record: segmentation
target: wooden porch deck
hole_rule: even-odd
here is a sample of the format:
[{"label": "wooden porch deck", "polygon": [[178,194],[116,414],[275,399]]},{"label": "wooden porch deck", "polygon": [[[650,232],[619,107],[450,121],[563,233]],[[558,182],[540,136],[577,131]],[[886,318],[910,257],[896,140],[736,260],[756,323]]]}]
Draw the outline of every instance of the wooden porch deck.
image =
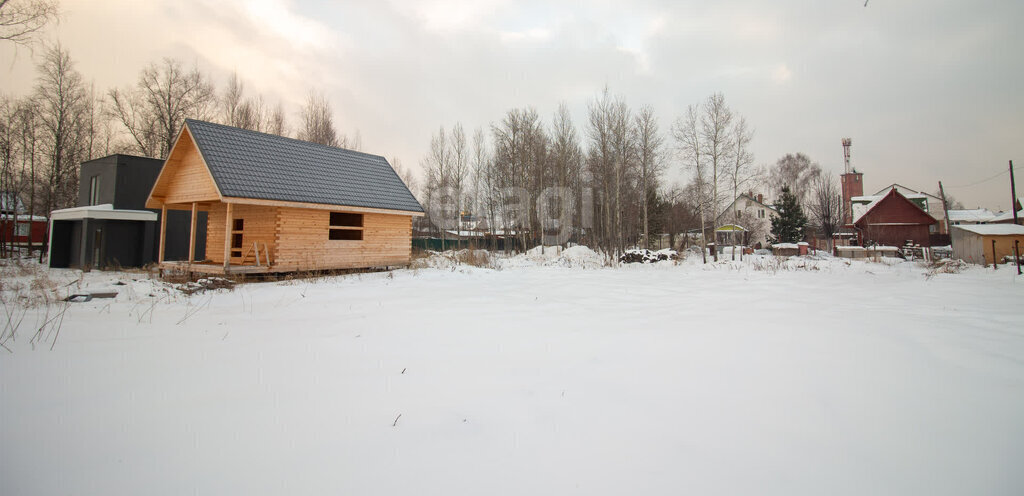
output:
[{"label": "wooden porch deck", "polygon": [[245,275],[246,274],[259,274],[277,272],[272,266],[260,265],[232,265],[226,268],[221,264],[193,262],[192,264],[182,261],[166,261],[157,265],[161,272],[166,271],[180,273],[186,273],[190,272],[195,273],[224,275],[235,274]]}]

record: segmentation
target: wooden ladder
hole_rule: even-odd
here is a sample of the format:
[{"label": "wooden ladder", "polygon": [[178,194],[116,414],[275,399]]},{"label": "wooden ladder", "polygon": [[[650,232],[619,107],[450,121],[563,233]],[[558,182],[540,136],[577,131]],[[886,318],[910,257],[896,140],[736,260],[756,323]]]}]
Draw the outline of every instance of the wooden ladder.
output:
[{"label": "wooden ladder", "polygon": [[[245,252],[241,258],[241,262],[244,266],[249,258],[250,254],[255,255],[253,260],[257,266],[263,266],[264,261],[269,268],[270,263],[269,250],[265,242],[254,241],[251,247]],[[262,245],[263,257],[261,262],[261,247]]]}]

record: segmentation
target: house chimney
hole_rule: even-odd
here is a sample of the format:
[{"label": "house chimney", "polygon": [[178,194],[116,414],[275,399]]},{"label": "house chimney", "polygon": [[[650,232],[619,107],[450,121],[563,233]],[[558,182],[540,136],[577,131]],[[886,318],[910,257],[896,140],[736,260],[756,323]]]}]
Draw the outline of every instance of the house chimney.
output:
[{"label": "house chimney", "polygon": [[759,203],[763,203],[763,195],[761,194],[757,194],[757,200]]}]

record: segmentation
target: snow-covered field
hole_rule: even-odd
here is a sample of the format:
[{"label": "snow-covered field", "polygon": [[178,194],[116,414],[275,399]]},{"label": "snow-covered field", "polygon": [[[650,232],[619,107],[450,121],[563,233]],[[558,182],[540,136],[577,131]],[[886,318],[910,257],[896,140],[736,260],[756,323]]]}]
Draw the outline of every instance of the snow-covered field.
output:
[{"label": "snow-covered field", "polygon": [[[1024,494],[1024,280],[1012,271],[979,268],[928,277],[917,263],[751,259],[704,266],[693,260],[601,269],[601,261],[578,249],[562,256],[534,254],[491,263],[501,271],[429,260],[430,268],[299,281],[253,283],[187,296],[140,274],[95,272],[51,271],[45,274],[60,291],[124,282],[117,299],[68,304],[61,323],[29,342],[44,320],[57,314],[61,306],[33,307],[0,352],[0,495],[73,494],[342,494],[365,495],[745,494],[956,495]],[[15,286],[31,287],[31,280],[8,273],[3,282],[9,302]]]}]

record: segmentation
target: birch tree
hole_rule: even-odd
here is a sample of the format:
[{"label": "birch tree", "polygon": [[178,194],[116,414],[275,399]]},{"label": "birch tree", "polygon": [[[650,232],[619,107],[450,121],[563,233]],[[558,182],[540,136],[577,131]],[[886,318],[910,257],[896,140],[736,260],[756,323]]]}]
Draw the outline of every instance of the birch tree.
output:
[{"label": "birch tree", "polygon": [[[717,219],[721,206],[719,190],[719,180],[720,174],[724,173],[729,161],[732,146],[730,132],[732,113],[725,103],[724,96],[719,92],[708,97],[702,106],[701,121],[701,139],[703,140],[707,159],[711,168],[710,173],[711,191],[712,229],[717,229]],[[714,261],[718,261],[718,248],[716,242],[716,248],[713,252]]]},{"label": "birch tree", "polygon": [[692,173],[692,201],[700,221],[702,244],[702,261],[707,264],[707,251],[706,228],[707,208],[710,203],[708,185],[708,173],[701,132],[699,110],[691,104],[682,116],[677,119],[673,126],[673,136],[676,142],[677,149],[684,167]]},{"label": "birch tree", "polygon": [[638,161],[640,168],[640,186],[642,198],[642,216],[644,247],[649,250],[649,200],[656,191],[658,180],[662,171],[661,150],[663,142],[653,108],[649,106],[643,106],[635,117],[635,125]]},{"label": "birch tree", "polygon": [[82,76],[75,70],[69,52],[58,44],[47,50],[38,68],[38,76],[33,98],[38,110],[42,148],[45,156],[46,177],[45,210],[48,214],[52,209],[72,206],[77,198],[78,163],[82,156],[83,144],[81,124],[88,96],[83,85]]}]

